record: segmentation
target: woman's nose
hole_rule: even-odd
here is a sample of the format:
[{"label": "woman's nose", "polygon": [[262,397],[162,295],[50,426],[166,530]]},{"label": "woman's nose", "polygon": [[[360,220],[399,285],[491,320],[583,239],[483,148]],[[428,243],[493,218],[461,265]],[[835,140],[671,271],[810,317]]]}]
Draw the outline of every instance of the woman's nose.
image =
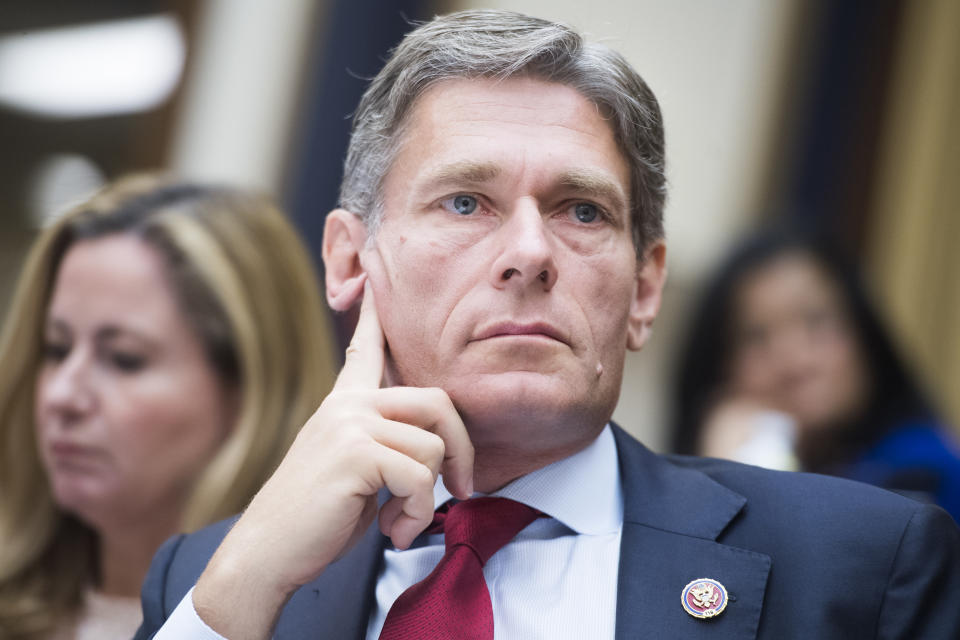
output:
[{"label": "woman's nose", "polygon": [[38,381],[41,407],[70,416],[79,416],[91,411],[96,404],[90,377],[90,357],[81,349],[75,349],[59,362],[48,364],[42,372]]}]

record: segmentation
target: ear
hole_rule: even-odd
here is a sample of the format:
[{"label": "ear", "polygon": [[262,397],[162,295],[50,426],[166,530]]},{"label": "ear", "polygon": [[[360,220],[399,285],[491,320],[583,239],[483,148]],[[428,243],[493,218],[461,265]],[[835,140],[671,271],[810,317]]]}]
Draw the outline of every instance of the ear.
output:
[{"label": "ear", "polygon": [[353,213],[343,209],[336,209],[327,215],[325,223],[322,247],[322,257],[325,268],[326,295],[329,306],[336,311],[347,311],[362,298],[366,273],[360,262],[360,253],[367,241],[367,228],[361,219]]},{"label": "ear", "polygon": [[636,351],[641,349],[651,334],[653,324],[661,306],[663,289],[667,273],[665,261],[666,257],[666,247],[663,239],[652,243],[644,253],[643,262],[639,267],[635,283],[635,288],[628,320],[627,348]]}]

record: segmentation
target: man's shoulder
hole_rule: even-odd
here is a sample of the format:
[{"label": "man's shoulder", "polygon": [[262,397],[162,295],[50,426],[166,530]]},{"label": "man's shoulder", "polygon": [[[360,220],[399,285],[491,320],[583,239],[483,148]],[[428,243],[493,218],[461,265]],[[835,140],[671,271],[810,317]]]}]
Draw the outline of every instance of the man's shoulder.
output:
[{"label": "man's shoulder", "polygon": [[[670,523],[692,518],[691,511],[676,504],[693,505],[699,513],[708,512],[714,507],[732,515],[723,522],[721,539],[743,541],[756,538],[760,547],[766,547],[775,540],[786,541],[800,538],[834,544],[842,540],[884,539],[887,543],[898,540],[909,522],[928,517],[939,520],[939,515],[928,516],[927,512],[937,508],[871,485],[836,477],[808,473],[776,471],[726,460],[650,452],[629,435],[621,434],[618,439],[625,490],[643,494],[645,485],[658,485],[658,497],[643,501],[644,508],[649,511],[651,504],[661,506],[660,512],[670,512],[664,520]],[[713,533],[719,534],[719,524],[724,519],[718,519]]]},{"label": "man's shoulder", "polygon": [[722,459],[669,454],[662,454],[662,458],[667,462],[680,468],[693,470],[704,474],[716,482],[752,500],[770,501],[774,504],[803,504],[811,502],[827,505],[834,505],[843,509],[858,505],[865,508],[878,507],[882,509],[909,512],[915,509],[918,503],[913,499],[864,483],[843,478],[812,473],[774,470]]},{"label": "man's shoulder", "polygon": [[776,471],[725,460],[672,455],[663,455],[666,462],[679,468],[701,473],[719,485],[743,497],[745,501],[740,512],[717,538],[718,542],[755,550],[780,560],[781,565],[793,561],[800,564],[831,557],[837,570],[846,567],[853,573],[855,564],[867,559],[883,567],[893,566],[897,556],[903,553],[904,540],[911,538],[924,539],[932,554],[935,549],[950,548],[955,561],[960,532],[948,514],[938,507],[878,487],[847,479],[811,473]]},{"label": "man's shoulder", "polygon": [[651,452],[631,436],[621,431],[617,440],[623,457],[636,464],[643,460],[649,464],[653,458],[676,472],[678,478],[692,474],[702,474],[718,485],[746,498],[748,503],[761,503],[778,512],[781,508],[795,510],[798,505],[819,505],[825,508],[837,508],[844,511],[853,508],[867,509],[878,508],[886,512],[910,513],[919,505],[916,501],[898,494],[853,480],[811,473],[778,471],[722,459],[673,454],[659,454]]},{"label": "man's shoulder", "polygon": [[[177,543],[176,555],[171,568],[181,569],[180,565],[195,565],[198,559],[209,559],[238,519],[239,515],[235,515],[188,534],[180,537]],[[197,575],[202,571],[203,565]]]},{"label": "man's shoulder", "polygon": [[633,587],[634,601],[648,601],[698,575],[711,576],[738,593],[738,614],[745,620],[748,605],[757,607],[760,636],[792,637],[797,628],[803,628],[809,637],[873,637],[880,628],[894,637],[953,638],[958,624],[958,615],[944,604],[960,585],[960,531],[943,509],[871,486],[835,477],[793,472],[779,472],[723,460],[655,454],[624,434],[617,435],[624,492],[624,539],[630,546],[622,556],[628,563],[627,574],[658,576],[655,588]]},{"label": "man's shoulder", "polygon": [[811,473],[772,470],[726,460],[665,454],[664,459],[672,465],[702,473],[720,485],[746,498],[745,508],[732,528],[761,525],[764,531],[788,538],[811,534],[820,539],[835,541],[847,537],[863,541],[885,532],[892,539],[898,539],[906,525],[917,516],[918,511],[935,508],[905,496],[868,484],[843,478]]}]

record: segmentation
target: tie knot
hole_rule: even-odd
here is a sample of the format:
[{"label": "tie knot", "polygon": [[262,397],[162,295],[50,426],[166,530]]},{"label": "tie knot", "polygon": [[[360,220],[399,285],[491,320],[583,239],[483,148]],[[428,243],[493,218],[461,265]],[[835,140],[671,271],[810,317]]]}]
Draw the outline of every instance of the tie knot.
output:
[{"label": "tie knot", "polygon": [[540,515],[538,511],[528,506],[510,499],[495,497],[480,497],[453,504],[446,513],[438,513],[434,522],[442,526],[447,551],[458,545],[463,545],[472,549],[484,566],[489,558]]}]

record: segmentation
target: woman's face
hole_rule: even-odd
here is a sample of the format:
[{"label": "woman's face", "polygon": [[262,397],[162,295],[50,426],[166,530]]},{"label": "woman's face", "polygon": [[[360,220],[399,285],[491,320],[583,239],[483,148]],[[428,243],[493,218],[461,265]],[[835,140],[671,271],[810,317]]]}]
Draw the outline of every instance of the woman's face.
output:
[{"label": "woman's face", "polygon": [[45,321],[43,356],[36,384],[35,415],[39,453],[47,471],[56,503],[97,529],[147,522],[176,526],[192,483],[228,433],[232,416],[231,391],[224,386],[209,362],[202,343],[182,313],[164,271],[164,260],[153,248],[132,235],[118,234],[76,243],[66,252],[57,274]]},{"label": "woman's face", "polygon": [[806,254],[794,252],[782,255],[745,277],[735,292],[734,344],[730,381],[734,394],[756,400],[794,416],[802,430],[826,427],[853,416],[862,409],[867,397],[868,377],[847,310],[837,287],[821,266]]}]

